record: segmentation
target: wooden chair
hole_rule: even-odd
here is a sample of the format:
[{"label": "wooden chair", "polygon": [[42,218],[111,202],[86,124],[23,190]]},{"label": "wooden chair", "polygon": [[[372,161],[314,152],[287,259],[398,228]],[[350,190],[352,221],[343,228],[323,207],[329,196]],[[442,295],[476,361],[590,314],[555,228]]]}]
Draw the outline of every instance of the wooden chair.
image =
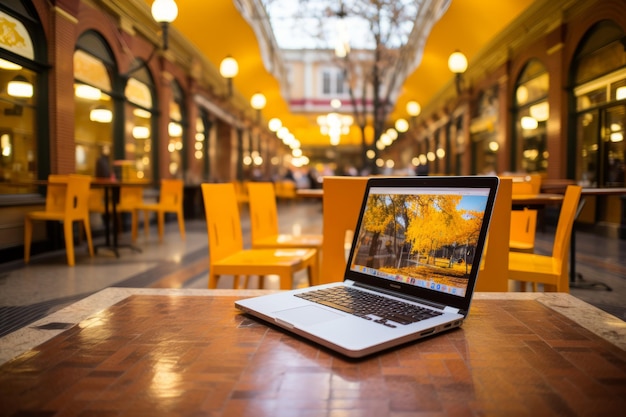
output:
[{"label": "wooden chair", "polygon": [[476,291],[508,292],[508,269],[509,235],[512,209],[512,180],[509,178],[501,178],[493,210],[490,226],[475,288]]},{"label": "wooden chair", "polygon": [[94,254],[89,215],[89,193],[91,177],[82,175],[71,175],[67,176],[57,175],[49,175],[47,188],[45,211],[33,211],[26,214],[24,226],[24,257],[25,263],[29,262],[33,228],[32,221],[58,221],[63,222],[67,259],[68,266],[75,266],[73,227],[73,221],[81,221],[87,238],[88,247],[90,256]]},{"label": "wooden chair", "polygon": [[163,242],[165,213],[175,213],[177,217],[181,238],[185,240],[185,230],[183,210],[183,181],[176,179],[162,179],[159,195],[159,201],[156,203],[140,203],[134,206],[133,210],[132,227],[132,240],[136,242],[138,225],[138,211],[144,211],[144,228],[146,237],[149,236],[149,212],[154,211],[157,216],[157,223],[158,227],[159,241]]},{"label": "wooden chair", "polygon": [[533,289],[536,290],[536,283],[544,283],[546,290],[555,290],[561,292],[569,292],[569,279],[567,263],[568,257],[568,250],[574,221],[581,193],[581,187],[576,185],[569,185],[566,190],[559,216],[551,256],[528,253],[514,252],[509,252],[509,262],[508,277],[512,280],[533,283]]},{"label": "wooden chair", "polygon": [[316,249],[318,258],[321,256],[320,252],[322,248],[323,236],[318,234],[307,234],[303,235],[287,234],[280,234],[276,198],[274,184],[267,182],[250,182],[248,185],[249,207],[250,215],[252,248],[312,248]]},{"label": "wooden chair", "polygon": [[205,210],[209,243],[209,273],[208,288],[216,288],[220,275],[234,275],[234,287],[238,288],[238,280],[240,276],[258,275],[260,279],[260,285],[263,286],[263,277],[267,275],[279,275],[281,289],[291,289],[293,285],[293,273],[308,268],[309,284],[317,281],[317,274],[316,249],[244,249],[238,205],[233,183],[213,184],[206,183],[201,185]]},{"label": "wooden chair", "polygon": [[321,271],[319,283],[325,283],[342,281],[346,267],[346,245],[350,245],[351,241],[346,243],[346,235],[349,231],[354,234],[367,182],[367,177],[325,176],[323,183],[323,237]]}]

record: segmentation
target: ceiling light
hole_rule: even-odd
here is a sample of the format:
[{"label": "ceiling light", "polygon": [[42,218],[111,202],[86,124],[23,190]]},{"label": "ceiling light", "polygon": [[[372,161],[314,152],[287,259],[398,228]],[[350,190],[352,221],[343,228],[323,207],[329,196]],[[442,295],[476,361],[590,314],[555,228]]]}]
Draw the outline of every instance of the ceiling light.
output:
[{"label": "ceiling light", "polygon": [[532,117],[527,116],[523,116],[520,121],[522,129],[527,130],[532,130],[537,128],[538,124],[537,120]]},{"label": "ceiling light", "polygon": [[406,105],[406,110],[410,117],[417,117],[421,112],[421,108],[420,104],[416,101],[409,101]]},{"label": "ceiling light", "polygon": [[619,100],[626,99],[626,86],[623,86],[616,89],[616,100]]},{"label": "ceiling light", "polygon": [[29,98],[33,96],[33,86],[24,76],[18,75],[13,80],[8,83],[7,88],[7,92],[10,96],[22,98]]},{"label": "ceiling light", "polygon": [[96,101],[101,99],[102,93],[100,89],[84,84],[76,84],[75,89],[75,96],[79,98]]},{"label": "ceiling light", "polygon": [[222,77],[229,79],[233,78],[237,75],[239,70],[237,61],[230,56],[228,56],[222,60],[220,66],[219,70]]},{"label": "ceiling light", "polygon": [[251,98],[250,103],[253,109],[260,111],[261,110],[266,106],[267,101],[265,96],[261,93],[255,93]]},{"label": "ceiling light", "polygon": [[0,58],[0,69],[9,70],[21,70],[22,66],[19,65],[7,60]]},{"label": "ceiling light", "polygon": [[104,123],[110,123],[112,120],[112,113],[110,109],[103,107],[94,107],[90,112],[90,120],[95,122]]},{"label": "ceiling light", "polygon": [[277,132],[282,126],[282,122],[280,119],[276,118],[273,118],[269,120],[268,125],[269,130],[273,132]]},{"label": "ceiling light", "polygon": [[402,119],[398,119],[395,123],[395,128],[398,132],[403,133],[409,130],[409,122],[408,124],[407,120],[400,118]]},{"label": "ceiling light", "polygon": [[460,74],[465,72],[468,66],[467,59],[464,54],[458,51],[453,52],[448,59],[448,67],[450,71],[456,74]]},{"label": "ceiling light", "polygon": [[148,127],[144,126],[134,126],[132,130],[132,136],[136,139],[146,139],[150,137],[150,130]]}]

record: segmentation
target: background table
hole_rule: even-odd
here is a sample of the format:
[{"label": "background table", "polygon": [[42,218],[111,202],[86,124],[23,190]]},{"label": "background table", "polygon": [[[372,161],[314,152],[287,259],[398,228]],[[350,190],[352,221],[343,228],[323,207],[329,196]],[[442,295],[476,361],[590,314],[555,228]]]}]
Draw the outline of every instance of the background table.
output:
[{"label": "background table", "polygon": [[[478,293],[464,327],[361,360],[350,360],[239,313],[232,305],[237,298],[263,293],[247,291],[191,290],[139,290],[110,288],[58,312],[26,330],[33,335],[18,334],[9,342],[0,339],[0,352],[22,350],[18,357],[0,366],[0,415],[196,415],[229,416],[360,415],[383,416],[424,413],[431,415],[620,415],[626,406],[626,323],[566,294]],[[48,331],[48,338],[42,342],[35,339]]]}]

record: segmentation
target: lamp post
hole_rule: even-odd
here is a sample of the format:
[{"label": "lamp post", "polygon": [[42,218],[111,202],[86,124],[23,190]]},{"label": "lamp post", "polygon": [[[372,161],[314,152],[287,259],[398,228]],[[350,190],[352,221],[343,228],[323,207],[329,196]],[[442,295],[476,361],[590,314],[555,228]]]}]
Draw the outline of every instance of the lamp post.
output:
[{"label": "lamp post", "polygon": [[468,61],[464,54],[459,51],[455,51],[455,52],[451,54],[448,60],[448,67],[455,75],[455,82],[457,95],[460,95],[462,92],[462,75],[466,70],[468,66]]},{"label": "lamp post", "polygon": [[226,78],[228,83],[228,98],[232,97],[233,93],[232,79],[238,74],[239,69],[237,61],[231,56],[228,56],[221,61],[219,70],[222,77]]},{"label": "lamp post", "polygon": [[169,24],[175,20],[178,14],[178,8],[176,2],[173,0],[155,0],[152,5],[151,10],[152,15],[155,21],[160,24],[162,28],[163,46],[165,52],[168,48],[168,30]]}]

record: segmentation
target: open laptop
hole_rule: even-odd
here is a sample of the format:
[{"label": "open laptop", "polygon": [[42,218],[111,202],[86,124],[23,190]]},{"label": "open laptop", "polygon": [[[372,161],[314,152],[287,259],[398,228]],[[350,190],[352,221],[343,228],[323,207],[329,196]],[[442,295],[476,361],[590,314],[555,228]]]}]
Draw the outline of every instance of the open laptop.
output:
[{"label": "open laptop", "polygon": [[349,357],[360,357],[460,326],[468,314],[499,181],[497,177],[373,177],[368,180],[344,276],[344,281],[287,291],[236,301],[235,306],[241,310]]}]

